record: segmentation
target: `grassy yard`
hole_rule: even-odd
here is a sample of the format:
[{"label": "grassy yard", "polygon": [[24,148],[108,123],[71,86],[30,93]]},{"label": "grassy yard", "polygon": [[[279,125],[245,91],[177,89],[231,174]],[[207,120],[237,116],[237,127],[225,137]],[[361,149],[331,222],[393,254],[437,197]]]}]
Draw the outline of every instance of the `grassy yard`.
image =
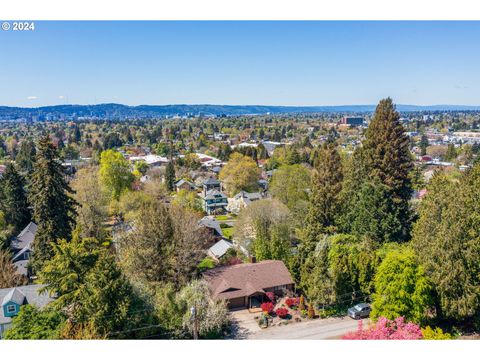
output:
[{"label": "grassy yard", "polygon": [[223,228],[222,231],[224,237],[230,239],[232,239],[233,235],[233,230],[234,228],[232,227],[230,228]]},{"label": "grassy yard", "polygon": [[216,218],[215,219],[218,221],[223,221],[230,220],[231,218],[230,216],[226,215],[218,215],[214,217]]}]

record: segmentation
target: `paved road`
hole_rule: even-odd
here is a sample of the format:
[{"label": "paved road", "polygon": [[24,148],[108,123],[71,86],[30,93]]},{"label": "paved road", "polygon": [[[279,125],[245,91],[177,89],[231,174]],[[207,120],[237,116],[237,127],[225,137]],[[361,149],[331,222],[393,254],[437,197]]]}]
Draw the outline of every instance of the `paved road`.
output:
[{"label": "paved road", "polygon": [[[358,321],[352,319],[347,317],[342,318],[335,318],[321,319],[299,323],[294,323],[284,326],[277,326],[265,329],[261,331],[250,334],[246,339],[329,339],[337,339],[348,332],[356,330],[358,327]],[[366,325],[366,320],[364,320],[364,325]]]},{"label": "paved road", "polygon": [[[292,322],[287,325],[277,326],[273,326],[266,329],[260,329],[253,317],[256,315],[249,313],[246,309],[232,313],[236,330],[231,338],[256,340],[269,339],[338,339],[343,335],[358,328],[358,321],[352,319],[348,317],[320,319],[305,321],[298,323]],[[364,318],[363,322],[364,326],[368,326],[368,320]]]}]

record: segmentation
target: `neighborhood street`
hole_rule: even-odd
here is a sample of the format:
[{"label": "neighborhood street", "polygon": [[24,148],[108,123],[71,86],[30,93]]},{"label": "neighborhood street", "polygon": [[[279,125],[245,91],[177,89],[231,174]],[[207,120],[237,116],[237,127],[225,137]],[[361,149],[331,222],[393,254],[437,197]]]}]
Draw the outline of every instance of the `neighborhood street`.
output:
[{"label": "neighborhood street", "polygon": [[[236,323],[237,329],[234,339],[262,340],[273,339],[281,340],[296,339],[339,339],[343,334],[358,329],[358,321],[352,319],[346,316],[345,317],[321,319],[305,321],[298,323],[293,322],[287,325],[270,327],[266,329],[260,329],[253,317],[247,310],[242,310],[231,313]],[[363,319],[364,326],[368,325],[368,319]]]}]

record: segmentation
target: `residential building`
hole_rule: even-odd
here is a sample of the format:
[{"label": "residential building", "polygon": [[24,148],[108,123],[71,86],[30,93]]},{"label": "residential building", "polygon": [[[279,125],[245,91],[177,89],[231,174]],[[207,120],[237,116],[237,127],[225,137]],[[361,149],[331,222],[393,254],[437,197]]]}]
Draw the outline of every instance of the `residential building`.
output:
[{"label": "residential building", "polygon": [[222,230],[220,226],[220,223],[216,220],[214,216],[205,216],[199,221],[199,225],[204,227],[208,229],[214,237],[222,237],[223,235]]},{"label": "residential building", "polygon": [[222,191],[222,186],[220,181],[213,178],[209,178],[203,182],[203,190],[204,196],[208,191],[212,190],[215,190]]},{"label": "residential building", "polygon": [[164,165],[166,165],[169,161],[169,159],[158,155],[150,154],[149,155],[141,156],[132,156],[128,159],[132,162],[140,161],[144,161],[151,167],[158,167]]},{"label": "residential building", "polygon": [[28,304],[34,305],[40,308],[42,308],[55,299],[51,297],[46,293],[39,294],[39,290],[44,286],[40,284],[35,284],[33,285],[21,286],[12,288],[0,289],[0,300],[1,304],[0,313],[0,338],[2,338],[4,331],[11,326],[12,318],[17,315],[20,310],[21,306]]},{"label": "residential building", "polygon": [[219,267],[206,271],[203,275],[208,284],[213,299],[218,300],[226,300],[228,305],[229,309],[259,307],[261,303],[267,299],[266,292],[272,292],[281,297],[289,292],[294,291],[295,285],[290,273],[282,261],[278,260],[265,260],[267,261],[240,264],[236,265]]},{"label": "residential building", "polygon": [[182,179],[178,181],[175,184],[176,191],[178,192],[183,189],[184,190],[186,190],[191,191],[196,189],[196,186],[192,183],[189,181]]},{"label": "residential building", "polygon": [[12,241],[10,246],[13,253],[12,261],[17,269],[17,273],[21,275],[28,276],[28,262],[31,257],[32,253],[32,248],[35,237],[37,230],[37,225],[31,221]]},{"label": "residential building", "polygon": [[204,168],[209,168],[223,165],[223,162],[219,159],[212,157],[214,156],[209,156],[205,154],[200,153],[196,153],[196,154],[198,157],[200,162]]},{"label": "residential building", "polygon": [[229,249],[234,248],[234,245],[230,242],[224,239],[219,240],[219,241],[209,248],[208,253],[208,255],[217,260],[219,260],[226,254]]},{"label": "residential building", "polygon": [[204,203],[204,211],[209,215],[219,212],[223,212],[227,210],[228,203],[228,199],[226,195],[216,189],[212,189],[207,191],[206,193],[202,194],[202,198]]},{"label": "residential building", "polygon": [[234,213],[238,213],[242,209],[249,206],[252,202],[257,201],[263,198],[263,196],[261,193],[257,192],[250,193],[245,191],[241,191],[233,197],[228,199],[228,205],[227,210]]}]

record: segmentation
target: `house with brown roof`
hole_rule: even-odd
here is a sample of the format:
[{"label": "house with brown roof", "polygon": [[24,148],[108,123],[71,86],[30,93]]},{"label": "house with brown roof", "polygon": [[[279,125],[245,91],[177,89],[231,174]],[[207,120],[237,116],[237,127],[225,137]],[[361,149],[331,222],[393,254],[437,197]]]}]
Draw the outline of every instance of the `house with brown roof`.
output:
[{"label": "house with brown roof", "polygon": [[229,309],[248,307],[246,308],[259,307],[262,302],[267,301],[266,292],[272,292],[279,296],[283,296],[290,291],[294,291],[295,284],[288,270],[282,261],[276,260],[268,260],[266,261],[240,264],[215,268],[207,271],[203,275],[209,286],[212,297],[216,300],[225,299],[227,302]]}]

